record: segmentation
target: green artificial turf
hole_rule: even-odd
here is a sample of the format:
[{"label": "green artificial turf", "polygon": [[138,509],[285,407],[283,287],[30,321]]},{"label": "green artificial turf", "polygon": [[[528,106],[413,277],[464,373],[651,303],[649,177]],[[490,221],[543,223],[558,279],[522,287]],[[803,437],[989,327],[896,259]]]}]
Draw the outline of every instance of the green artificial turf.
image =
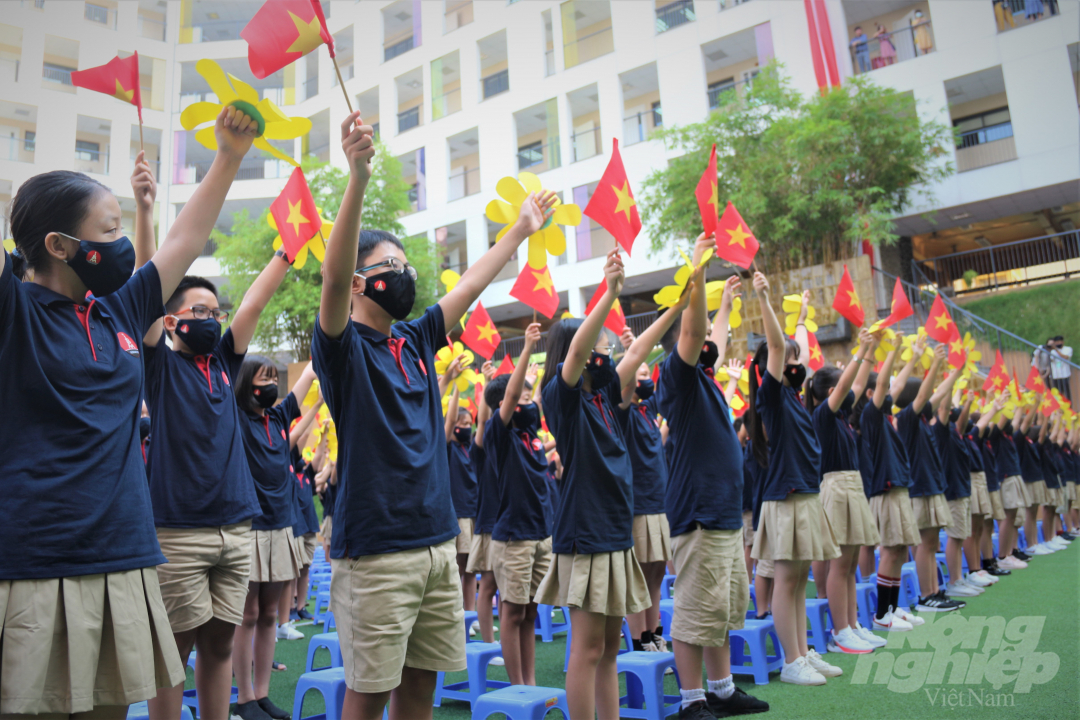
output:
[{"label": "green artificial turf", "polygon": [[[735,677],[740,687],[771,704],[770,718],[856,718],[879,720],[949,717],[1014,718],[1049,720],[1080,717],[1080,595],[1080,547],[1071,547],[1052,555],[1036,557],[1027,569],[1014,572],[980,597],[970,599],[967,607],[955,613],[926,613],[928,623],[912,632],[889,634],[890,646],[864,656],[829,654],[826,659],[844,669],[844,675],[820,687],[802,687],[781,683],[774,673],[768,686],[755,686],[750,678]],[[289,669],[272,675],[270,697],[281,708],[292,709],[295,686],[305,667],[307,640],[279,641],[275,657]],[[557,637],[553,643],[537,643],[537,680],[540,685],[564,688],[565,638]],[[433,711],[436,720],[471,718],[467,704],[448,700]],[[322,703],[317,693],[309,693],[304,709],[305,716],[322,712]],[[504,668],[494,667],[488,673],[494,679],[506,680]],[[308,638],[322,629],[304,625],[299,628]],[[676,693],[673,677],[668,675],[667,693]],[[466,673],[452,675],[450,680],[465,679]],[[1033,681],[1029,687],[1020,687],[1026,678]],[[554,710],[548,718],[561,716]]]}]

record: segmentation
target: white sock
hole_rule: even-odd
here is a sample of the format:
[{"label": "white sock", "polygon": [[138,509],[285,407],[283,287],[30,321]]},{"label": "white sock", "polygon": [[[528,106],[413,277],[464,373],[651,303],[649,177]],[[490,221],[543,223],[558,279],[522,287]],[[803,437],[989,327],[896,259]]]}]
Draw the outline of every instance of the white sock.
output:
[{"label": "white sock", "polygon": [[705,691],[701,688],[695,688],[697,689],[679,690],[682,698],[681,707],[685,708],[688,707],[694,703],[705,700]]},{"label": "white sock", "polygon": [[709,692],[713,693],[722,699],[726,699],[733,695],[735,690],[735,686],[733,681],[733,677],[731,675],[718,681],[708,680],[708,688]]}]

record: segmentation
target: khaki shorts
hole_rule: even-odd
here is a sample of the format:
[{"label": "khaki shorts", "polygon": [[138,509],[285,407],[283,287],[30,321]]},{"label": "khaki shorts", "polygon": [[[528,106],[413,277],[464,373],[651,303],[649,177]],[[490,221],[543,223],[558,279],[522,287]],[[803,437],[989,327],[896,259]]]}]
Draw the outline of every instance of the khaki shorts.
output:
[{"label": "khaki shorts", "polygon": [[467,572],[480,573],[492,571],[491,545],[492,544],[491,533],[474,533],[472,537],[472,543],[470,549],[466,567]]},{"label": "khaki shorts", "polygon": [[470,518],[458,518],[457,520],[460,532],[455,539],[457,555],[463,554],[468,555],[471,550],[474,526],[474,519]]},{"label": "khaki shorts", "polygon": [[755,576],[761,575],[761,577],[770,579],[775,578],[775,563],[770,559],[762,558],[755,561]]},{"label": "khaki shorts", "polygon": [[651,606],[651,600],[642,570],[631,547],[623,551],[592,554],[555,554],[549,570],[536,594],[536,602],[546,605],[579,608],[588,612],[618,617],[637,613]]},{"label": "khaki shorts", "polygon": [[752,553],[754,559],[765,557],[774,560],[830,560],[840,556],[840,549],[836,542],[828,519],[825,513],[818,493],[792,493],[783,501],[766,501],[762,503]]},{"label": "khaki shorts", "polygon": [[326,543],[330,543],[332,530],[332,516],[325,516],[320,533]]},{"label": "khaki shorts", "polygon": [[876,546],[880,541],[880,536],[866,497],[860,471],[841,471],[826,474],[821,482],[820,491],[820,500],[837,544],[841,545]]},{"label": "khaki shorts", "polygon": [[403,667],[439,672],[453,672],[466,670],[464,615],[463,601],[454,540],[448,540],[438,545],[391,553],[332,560],[331,600],[341,647],[346,685],[355,692],[376,693],[390,691],[400,684]]},{"label": "khaki shorts", "polygon": [[652,562],[668,562],[671,558],[669,525],[665,513],[646,515],[635,515],[633,521],[632,532],[635,555],[640,564]]},{"label": "khaki shorts", "polygon": [[250,540],[251,553],[250,574],[249,582],[282,582],[292,580],[299,576],[301,564],[298,550],[292,536],[292,527],[283,529],[264,531],[255,529]]},{"label": "khaki shorts", "polygon": [[163,553],[170,562],[157,568],[161,594],[174,634],[199,628],[213,618],[237,625],[242,622],[251,566],[252,542],[251,521],[226,526],[188,529],[157,528],[157,537]]},{"label": "khaki shorts", "polygon": [[875,517],[883,547],[900,547],[920,544],[919,530],[914,515],[908,487],[893,487],[886,492],[871,497],[869,502],[871,510]]},{"label": "khaki shorts", "polygon": [[932,528],[938,529],[948,526],[952,519],[950,508],[944,494],[938,494],[911,498],[912,507],[918,529],[920,530]]},{"label": "khaki shorts", "polygon": [[303,535],[295,538],[299,558],[300,568],[308,567],[312,564],[314,553],[316,546],[316,533],[307,533]]},{"label": "khaki shorts", "polygon": [[501,599],[519,605],[526,605],[532,601],[551,564],[552,554],[552,537],[541,540],[501,541],[491,540],[491,553],[492,567]]},{"label": "khaki shorts", "polygon": [[743,525],[743,543],[745,547],[752,547],[754,538],[753,521],[753,511],[744,511],[742,515]]},{"label": "khaki shorts", "polygon": [[963,540],[967,538],[971,535],[971,497],[956,499],[947,501],[950,514],[950,519],[949,523],[945,528],[948,537]]},{"label": "khaki shorts", "polygon": [[1000,491],[1004,509],[1018,509],[1026,506],[1024,499],[1022,476],[1016,475],[1005,478],[1001,484]]},{"label": "khaki shorts", "polygon": [[1000,490],[988,492],[992,511],[990,517],[995,520],[999,521],[1004,521],[1006,518]]},{"label": "khaki shorts", "polygon": [[743,628],[749,601],[749,590],[741,530],[708,530],[700,528],[672,538],[676,574],[673,615],[670,632],[673,638],[693,645],[705,647],[719,647],[726,644],[729,631]]}]

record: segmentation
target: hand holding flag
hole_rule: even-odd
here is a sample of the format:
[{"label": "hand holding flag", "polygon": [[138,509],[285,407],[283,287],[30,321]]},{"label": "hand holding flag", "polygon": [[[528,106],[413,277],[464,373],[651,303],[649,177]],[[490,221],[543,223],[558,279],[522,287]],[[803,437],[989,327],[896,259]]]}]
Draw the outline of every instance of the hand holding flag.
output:
[{"label": "hand holding flag", "polygon": [[[621,336],[626,326],[625,316],[618,298],[616,298],[604,322],[604,326],[616,333]],[[597,288],[587,306],[585,312],[586,316],[590,314],[603,296],[607,288],[606,279],[605,282],[600,283]]]}]

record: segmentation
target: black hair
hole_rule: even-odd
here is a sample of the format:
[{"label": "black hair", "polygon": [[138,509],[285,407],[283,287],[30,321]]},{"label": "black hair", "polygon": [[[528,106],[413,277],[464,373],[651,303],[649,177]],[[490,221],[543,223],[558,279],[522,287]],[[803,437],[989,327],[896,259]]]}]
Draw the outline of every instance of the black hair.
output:
[{"label": "black hair", "polygon": [[866,396],[873,394],[876,391],[879,374],[876,372],[871,372],[868,377],[866,387],[861,397],[857,397],[851,413],[848,419],[849,423],[856,432],[861,433],[861,428],[860,426],[862,413],[867,404],[872,401]]},{"label": "black hair", "polygon": [[458,421],[460,421],[462,414],[469,419],[470,423],[472,422],[472,415],[469,410],[463,407],[459,407],[458,412]]},{"label": "black hair", "polygon": [[825,365],[806,381],[806,389],[805,402],[808,412],[813,412],[817,406],[826,401],[829,395],[829,390],[837,386],[842,372],[839,368],[831,365]]},{"label": "black hair", "polygon": [[10,222],[12,235],[28,268],[42,268],[48,255],[44,240],[49,233],[58,232],[77,238],[82,223],[87,216],[90,203],[102,193],[112,193],[107,186],[82,173],[70,171],[52,171],[34,176],[21,185],[10,205]]},{"label": "black hair", "polygon": [[[759,374],[763,380],[767,369],[769,356],[768,341],[762,341],[758,346],[748,369],[749,379],[748,407],[745,415],[747,426],[748,437],[753,442],[752,451],[761,468],[767,468],[769,464],[769,452],[768,443],[765,437],[762,419],[756,408],[757,393],[760,385],[758,378]],[[789,338],[785,338],[785,361],[788,353],[794,350],[794,354],[797,360],[799,353],[799,345]],[[775,379],[782,382],[782,378]]]},{"label": "black hair", "polygon": [[[669,355],[673,352],[677,344],[681,329],[682,314],[680,314],[661,338],[660,343],[665,353]],[[661,312],[657,311],[657,319],[659,319]]]},{"label": "black hair", "polygon": [[[485,386],[483,395],[484,401],[493,412],[497,409],[499,405],[505,397],[505,392],[510,378],[510,374],[504,374],[495,377]],[[531,391],[534,387],[527,379],[524,383],[524,388]]]},{"label": "black hair", "polygon": [[744,423],[743,418],[739,417],[734,420],[733,424],[734,430],[738,433],[742,428]]},{"label": "black hair", "polygon": [[367,262],[369,257],[377,248],[380,244],[387,243],[393,245],[404,252],[404,245],[394,234],[387,231],[362,229],[359,234],[356,269],[371,264]]},{"label": "black hair", "polygon": [[923,380],[909,377],[905,385],[894,400],[895,405],[902,409],[907,407],[913,403],[919,393]]},{"label": "black hair", "polygon": [[184,276],[173,293],[165,304],[165,309],[168,314],[172,314],[182,309],[185,297],[187,291],[194,288],[200,288],[208,290],[218,298],[217,288],[213,283],[205,278],[197,276]]},{"label": "black hair", "polygon": [[543,377],[541,381],[541,391],[546,387],[547,383],[554,379],[558,365],[565,361],[572,341],[576,333],[583,323],[583,319],[577,318],[567,318],[557,322],[549,329],[546,340],[546,356]]},{"label": "black hair", "polygon": [[26,280],[27,271],[28,269],[25,259],[16,247],[9,257],[12,264],[12,271],[14,277],[22,281]]},{"label": "black hair", "polygon": [[276,378],[278,374],[277,366],[268,358],[261,356],[248,354],[244,360],[234,384],[237,402],[241,410],[253,415],[257,415],[259,407],[254,398],[253,391],[254,379],[261,369],[266,368],[272,371],[272,375]]}]

